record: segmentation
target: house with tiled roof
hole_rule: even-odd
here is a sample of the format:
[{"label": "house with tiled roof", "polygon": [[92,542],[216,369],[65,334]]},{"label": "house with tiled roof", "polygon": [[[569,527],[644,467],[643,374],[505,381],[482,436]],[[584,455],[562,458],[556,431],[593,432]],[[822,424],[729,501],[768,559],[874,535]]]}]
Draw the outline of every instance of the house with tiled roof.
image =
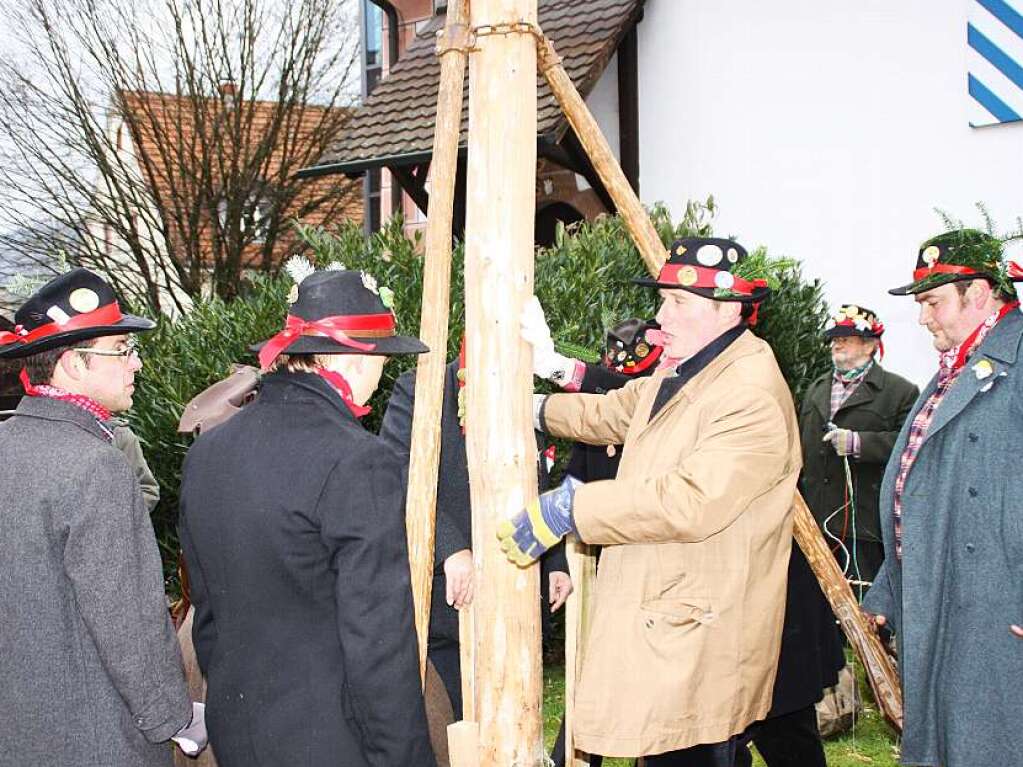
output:
[{"label": "house with tiled roof", "polygon": [[[364,34],[365,100],[334,144],[316,165],[301,172],[311,179],[338,173],[365,178],[366,220],[371,230],[396,212],[402,212],[413,229],[423,224],[429,200],[428,180],[440,69],[435,50],[436,33],[444,26],[446,3],[435,0],[363,0]],[[636,25],[642,17],[644,0],[539,0],[538,23],[557,48],[572,79],[596,116],[634,186],[638,185],[636,114]],[[550,241],[558,221],[569,223],[613,210],[613,203],[569,127],[544,79],[539,77],[538,121],[537,242]],[[456,194],[456,232],[463,226],[468,90],[466,86]]]},{"label": "house with tiled roof", "polygon": [[[117,92],[108,127],[110,142],[129,166],[137,167],[137,179],[145,191],[137,204],[150,207],[138,218],[140,227],[149,227],[147,236],[157,261],[170,249],[188,253],[188,261],[193,269],[210,270],[226,249],[216,239],[237,236],[244,244],[239,255],[242,269],[273,269],[296,250],[296,236],[287,223],[294,220],[313,225],[345,219],[362,222],[363,210],[361,184],[341,178],[297,179],[296,172],[318,154],[325,130],[331,135],[343,129],[352,110],[311,105],[282,105],[273,101],[236,99],[233,83],[223,83],[219,92],[197,105],[190,96],[153,92]],[[117,263],[122,252],[114,225],[102,221],[91,228],[106,256]],[[238,118],[245,130],[229,127],[236,110],[243,112]],[[239,222],[237,235],[228,230],[229,215]],[[277,234],[268,241],[268,231]]]}]

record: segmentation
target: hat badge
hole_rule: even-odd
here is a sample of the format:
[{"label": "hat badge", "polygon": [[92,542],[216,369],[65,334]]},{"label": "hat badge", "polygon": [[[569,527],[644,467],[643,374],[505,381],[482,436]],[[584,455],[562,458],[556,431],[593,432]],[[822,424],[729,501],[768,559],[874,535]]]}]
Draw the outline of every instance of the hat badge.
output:
[{"label": "hat badge", "polygon": [[687,265],[680,269],[677,276],[678,284],[687,287],[696,283],[698,279],[698,275],[695,268],[691,265]]},{"label": "hat badge", "polygon": [[938,262],[940,255],[940,250],[937,245],[932,245],[923,250],[922,258],[926,265],[931,269]]},{"label": "hat badge", "polygon": [[68,300],[69,305],[77,312],[81,314],[88,313],[94,311],[99,307],[100,301],[98,294],[94,291],[88,288],[77,288],[70,293]]}]

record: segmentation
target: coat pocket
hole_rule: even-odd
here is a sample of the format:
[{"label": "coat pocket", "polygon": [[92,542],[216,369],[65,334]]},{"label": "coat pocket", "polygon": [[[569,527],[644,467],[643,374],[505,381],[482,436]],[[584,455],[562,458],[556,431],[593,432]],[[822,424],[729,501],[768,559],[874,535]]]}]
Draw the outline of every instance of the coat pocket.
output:
[{"label": "coat pocket", "polygon": [[662,598],[646,600],[641,603],[641,610],[645,617],[647,628],[652,628],[659,622],[672,627],[679,627],[698,624],[705,625],[712,623],[717,619],[709,599],[694,597]]}]

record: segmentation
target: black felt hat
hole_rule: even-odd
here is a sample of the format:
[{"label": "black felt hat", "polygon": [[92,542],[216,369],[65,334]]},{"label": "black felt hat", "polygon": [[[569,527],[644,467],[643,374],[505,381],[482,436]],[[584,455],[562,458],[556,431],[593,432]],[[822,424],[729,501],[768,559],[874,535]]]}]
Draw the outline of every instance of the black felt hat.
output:
[{"label": "black felt hat", "polygon": [[395,335],[395,317],[380,295],[389,295],[389,291],[378,287],[373,277],[360,271],[339,269],[313,272],[292,290],[291,305],[284,330],[272,338],[251,347],[252,351],[259,352],[261,364],[265,370],[279,354],[355,354],[378,355],[419,354],[430,350],[417,338]]},{"label": "black felt hat", "polygon": [[739,244],[731,240],[719,238],[692,237],[676,240],[668,251],[667,258],[656,279],[644,278],[634,279],[635,283],[642,286],[666,289],[683,289],[706,298],[721,301],[749,301],[757,304],[771,293],[766,281],[759,275],[746,274],[747,251]]},{"label": "black felt hat", "polygon": [[1002,241],[991,235],[975,229],[961,229],[948,231],[927,240],[920,246],[912,283],[888,290],[891,295],[908,295],[922,293],[953,282],[974,280],[979,278],[986,279],[1008,296],[1015,297],[1016,291],[1013,283],[1022,279],[1018,265],[1004,260]]},{"label": "black felt hat", "polygon": [[652,370],[663,351],[663,346],[656,343],[648,337],[648,330],[658,330],[660,326],[654,320],[646,321],[635,318],[630,318],[615,325],[607,334],[606,348],[602,363],[607,368],[626,375],[639,375]]},{"label": "black felt hat", "polygon": [[824,335],[829,340],[836,337],[843,337],[856,336],[864,338],[880,338],[884,332],[884,326],[875,313],[871,310],[855,304],[846,304],[841,306],[837,313],[830,318],[826,326]]},{"label": "black felt hat", "polygon": [[85,268],[76,268],[51,280],[37,290],[15,314],[13,331],[0,333],[0,358],[12,359],[25,357],[55,348],[95,338],[151,330],[156,323],[146,318],[121,313],[114,290],[99,276]]}]

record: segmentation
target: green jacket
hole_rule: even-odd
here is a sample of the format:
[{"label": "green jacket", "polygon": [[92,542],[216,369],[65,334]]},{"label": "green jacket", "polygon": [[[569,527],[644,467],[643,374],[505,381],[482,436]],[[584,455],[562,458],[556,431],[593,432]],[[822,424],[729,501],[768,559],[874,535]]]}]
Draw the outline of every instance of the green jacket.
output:
[{"label": "green jacket", "polygon": [[[853,480],[855,527],[852,507],[847,521],[840,511],[827,526],[833,534],[840,536],[843,524],[847,522],[847,539],[851,539],[854,531],[858,539],[881,542],[878,508],[879,489],[886,463],[903,424],[919,393],[918,388],[898,375],[888,372],[875,362],[860,385],[839,409],[832,420],[838,427],[855,431],[860,435],[861,451],[858,457],[849,456],[849,464]],[[820,524],[846,502],[846,477],[843,459],[835,451],[831,444],[822,441],[829,418],[832,375],[831,371],[816,380],[807,391],[802,404],[800,417],[803,463],[800,487],[807,504]]]},{"label": "green jacket", "polygon": [[144,456],[139,439],[130,429],[126,420],[119,418],[111,418],[106,425],[111,428],[114,439],[114,445],[125,455],[132,470],[139,482],[147,510],[152,513],[160,498],[160,488]]}]

